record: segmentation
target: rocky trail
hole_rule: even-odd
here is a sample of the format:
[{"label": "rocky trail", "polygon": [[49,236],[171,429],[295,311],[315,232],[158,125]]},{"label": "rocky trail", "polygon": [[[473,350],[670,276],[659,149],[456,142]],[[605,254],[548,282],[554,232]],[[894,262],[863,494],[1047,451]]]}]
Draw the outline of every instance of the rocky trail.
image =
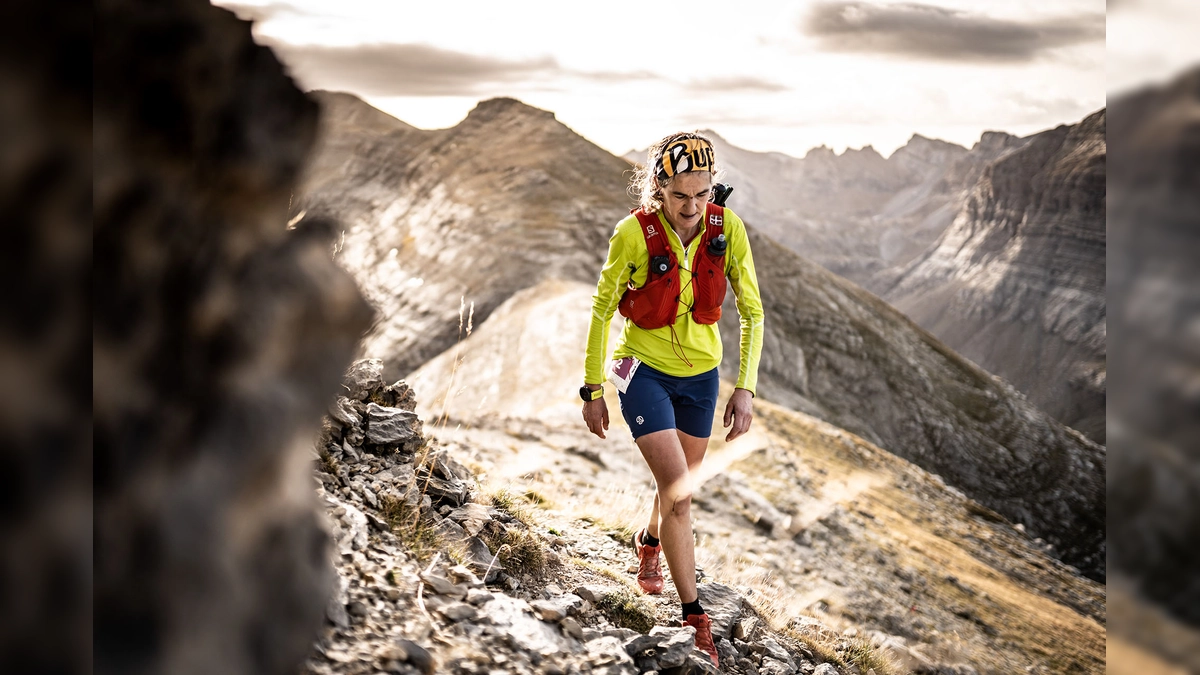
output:
[{"label": "rocky trail", "polygon": [[[636,673],[654,671],[681,673],[717,673],[704,654],[693,649],[694,631],[673,619],[679,600],[671,585],[658,599],[642,595],[632,582],[629,545],[618,540],[625,533],[600,518],[569,519],[553,509],[533,517],[531,504],[545,500],[531,490],[518,494],[503,490],[489,495],[476,474],[453,457],[463,445],[424,440],[411,389],[402,383],[383,386],[380,361],[359,361],[347,379],[348,394],[333,407],[322,437],[316,474],[337,549],[340,586],[328,609],[328,624],[306,667],[313,673],[442,672]],[[724,673],[871,673],[872,669],[825,663],[798,639],[771,634],[766,623],[737,589],[702,578],[701,592],[719,641]],[[585,462],[599,461],[578,448],[575,455]],[[531,431],[510,435],[529,443]],[[830,632],[815,623],[807,630]]]},{"label": "rocky trail", "polygon": [[[669,579],[662,596],[643,595],[634,582],[630,536],[646,516],[654,490],[647,470],[617,415],[606,440],[595,438],[563,414],[534,419],[492,415],[422,423],[414,391],[402,382],[384,385],[380,360],[357,361],[319,439],[315,474],[334,538],[340,586],[327,611],[328,621],[305,667],[312,673],[438,672],[455,673],[717,673],[693,643],[692,629],[678,626],[679,600]],[[722,672],[822,675],[909,673],[1098,672],[1104,661],[1103,589],[1054,560],[1006,521],[920,470],[833,426],[761,402],[754,434],[727,446],[716,434],[692,503],[701,599],[713,619]]]}]

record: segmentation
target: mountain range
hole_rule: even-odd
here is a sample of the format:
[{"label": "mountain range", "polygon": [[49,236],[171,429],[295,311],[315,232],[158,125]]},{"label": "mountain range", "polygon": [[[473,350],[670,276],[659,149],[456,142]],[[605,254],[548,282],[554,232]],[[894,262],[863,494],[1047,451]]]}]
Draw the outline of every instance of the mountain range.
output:
[{"label": "mountain range", "polygon": [[[1025,141],[1004,132],[989,131],[969,150],[956,144],[915,134],[886,159],[872,147],[849,148],[840,154],[825,146],[813,148],[801,159],[777,152],[753,152],[729,143],[715,131],[700,131],[713,142],[723,181],[735,187],[733,202],[741,216],[773,239],[842,276],[874,291],[873,278],[882,271],[897,269],[925,250],[951,223],[984,166]],[[623,157],[637,163],[646,162],[645,150],[628,152]]]}]

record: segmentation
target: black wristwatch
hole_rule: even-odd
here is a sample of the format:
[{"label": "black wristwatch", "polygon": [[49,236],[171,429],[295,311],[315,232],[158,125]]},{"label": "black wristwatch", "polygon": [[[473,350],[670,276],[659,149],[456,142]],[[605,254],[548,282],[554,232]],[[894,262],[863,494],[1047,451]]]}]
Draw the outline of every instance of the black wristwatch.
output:
[{"label": "black wristwatch", "polygon": [[592,390],[585,384],[579,388],[579,395],[583,401],[588,402],[601,398],[604,394],[602,385],[599,389]]}]

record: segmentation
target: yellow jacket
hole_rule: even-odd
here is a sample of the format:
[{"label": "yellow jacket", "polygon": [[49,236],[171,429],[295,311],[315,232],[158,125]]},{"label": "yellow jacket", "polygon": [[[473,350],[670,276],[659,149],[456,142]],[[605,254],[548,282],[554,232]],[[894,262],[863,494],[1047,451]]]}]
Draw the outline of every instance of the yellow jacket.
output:
[{"label": "yellow jacket", "polygon": [[[655,369],[672,376],[688,376],[702,374],[719,365],[722,358],[722,344],[717,324],[706,325],[695,322],[690,312],[682,311],[694,302],[689,271],[694,268],[702,236],[694,236],[685,253],[681,240],[659,211],[658,217],[668,235],[670,245],[681,266],[681,313],[673,327],[679,343],[672,345],[671,325],[648,331],[627,320],[612,355],[613,359],[633,356]],[[649,256],[642,230],[635,216],[631,215],[618,223],[610,242],[607,260],[601,272],[593,302],[592,315],[586,346],[585,383],[598,384],[605,380],[605,357],[610,321],[629,283],[640,288],[646,281]],[[755,392],[763,331],[763,311],[751,251],[743,222],[730,209],[725,208],[724,233],[728,242],[725,271],[735,296],[740,322],[740,369],[736,387]],[[691,367],[677,354],[681,348]]]}]

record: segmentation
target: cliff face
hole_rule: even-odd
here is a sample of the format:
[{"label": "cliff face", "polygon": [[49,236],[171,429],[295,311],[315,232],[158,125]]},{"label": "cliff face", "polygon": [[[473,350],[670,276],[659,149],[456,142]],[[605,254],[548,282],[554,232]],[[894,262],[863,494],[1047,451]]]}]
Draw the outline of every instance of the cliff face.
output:
[{"label": "cliff face", "polygon": [[1105,110],[1074,124],[1035,135],[1020,149],[989,165],[954,223],[924,255],[910,263],[882,296],[963,355],[1011,382],[1043,410],[1101,443],[1105,440],[1104,420],[1105,408]]},{"label": "cliff face", "polygon": [[294,673],[308,651],[335,580],[313,492],[311,441],[371,314],[349,275],[332,261],[333,225],[313,217],[287,229],[287,206],[317,129],[317,106],[294,86],[270,51],[253,43],[249,24],[200,0],[147,3],[107,0],[95,9],[93,242],[94,570],[95,671],[99,673]]},{"label": "cliff face", "polygon": [[[551,277],[594,282],[613,226],[632,205],[624,194],[627,163],[598,148],[555,120],[553,114],[507,98],[481,102],[456,128],[419,132],[397,121],[392,129],[369,129],[355,122],[354,107],[364,119],[382,115],[357,99],[348,109],[344,100],[320,91],[316,96],[327,112],[320,150],[306,180],[303,197],[293,209],[332,215],[346,224],[337,260],[353,273],[382,318],[365,339],[362,353],[383,356],[392,379],[407,373],[456,342],[470,313],[477,324],[514,292]],[[470,304],[460,313],[460,298]]]}]

